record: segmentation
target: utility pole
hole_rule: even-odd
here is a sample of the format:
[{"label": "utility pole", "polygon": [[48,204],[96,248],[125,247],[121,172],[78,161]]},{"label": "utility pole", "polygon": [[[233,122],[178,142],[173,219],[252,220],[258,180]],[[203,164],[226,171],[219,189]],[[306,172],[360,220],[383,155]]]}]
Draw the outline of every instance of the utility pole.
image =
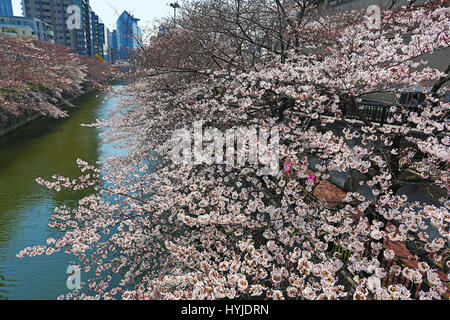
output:
[{"label": "utility pole", "polygon": [[178,3],[179,2],[173,2],[175,3],[170,3],[170,5],[173,9],[174,7],[174,28],[176,28],[176,10],[181,7],[180,6]]}]

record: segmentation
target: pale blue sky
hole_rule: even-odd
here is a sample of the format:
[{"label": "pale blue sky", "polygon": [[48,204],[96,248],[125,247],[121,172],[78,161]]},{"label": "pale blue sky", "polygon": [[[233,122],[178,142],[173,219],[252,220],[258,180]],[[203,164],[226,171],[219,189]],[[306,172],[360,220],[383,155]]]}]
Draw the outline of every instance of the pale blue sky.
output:
[{"label": "pale blue sky", "polygon": [[[173,10],[168,4],[175,1],[173,0],[89,0],[92,8],[110,30],[114,29],[118,16],[125,10],[127,10],[137,18],[141,19],[140,24],[141,27],[152,24],[152,21],[156,18],[173,15]],[[22,16],[21,0],[12,0],[14,13],[16,15]]]}]

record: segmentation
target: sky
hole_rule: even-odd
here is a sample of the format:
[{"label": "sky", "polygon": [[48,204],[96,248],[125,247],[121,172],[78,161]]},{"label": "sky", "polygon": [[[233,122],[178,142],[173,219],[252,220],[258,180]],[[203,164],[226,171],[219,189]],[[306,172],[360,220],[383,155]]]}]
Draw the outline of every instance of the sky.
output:
[{"label": "sky", "polygon": [[[159,18],[173,14],[173,9],[168,5],[175,0],[96,0],[90,0],[90,5],[95,12],[110,30],[115,29],[116,22],[119,15],[125,10],[126,10],[138,18],[142,20],[138,24],[142,27],[152,24],[154,18]],[[18,16],[22,16],[21,0],[12,0],[13,5],[14,15]]]}]

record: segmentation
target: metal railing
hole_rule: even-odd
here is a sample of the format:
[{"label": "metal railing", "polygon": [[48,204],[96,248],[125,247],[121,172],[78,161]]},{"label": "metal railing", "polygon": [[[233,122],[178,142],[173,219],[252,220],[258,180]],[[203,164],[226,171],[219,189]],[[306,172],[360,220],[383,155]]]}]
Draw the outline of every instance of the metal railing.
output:
[{"label": "metal railing", "polygon": [[[363,101],[359,108],[359,113],[365,117],[368,121],[383,124],[387,122],[387,118],[391,116],[390,107],[384,103],[375,101],[365,100],[367,101]],[[348,105],[345,105],[341,107],[342,116],[347,119],[360,120],[360,116]]]}]

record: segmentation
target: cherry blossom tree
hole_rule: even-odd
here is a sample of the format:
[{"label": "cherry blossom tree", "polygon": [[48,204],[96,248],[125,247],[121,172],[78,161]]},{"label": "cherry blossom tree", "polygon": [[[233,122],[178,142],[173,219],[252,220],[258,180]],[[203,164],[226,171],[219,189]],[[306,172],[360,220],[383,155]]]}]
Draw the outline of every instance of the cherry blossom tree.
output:
[{"label": "cherry blossom tree", "polygon": [[0,111],[2,117],[18,116],[25,112],[34,112],[55,117],[63,117],[67,114],[59,108],[62,103],[69,104],[68,99],[82,93],[88,87],[97,86],[110,79],[113,74],[113,69],[107,63],[87,57],[83,57],[77,54],[71,53],[67,47],[61,45],[48,43],[33,39],[0,37]]},{"label": "cherry blossom tree", "polygon": [[[448,73],[426,66],[429,55],[449,48],[450,11],[445,2],[434,1],[423,4],[383,10],[381,29],[368,28],[366,11],[345,12],[321,9],[306,1],[293,1],[290,6],[278,1],[262,1],[251,8],[251,1],[185,2],[179,28],[154,41],[136,60],[136,79],[121,92],[122,102],[111,120],[98,120],[94,126],[106,129],[107,139],[128,150],[127,156],[108,159],[103,168],[78,160],[82,174],[77,180],[56,175],[49,181],[38,179],[39,183],[58,192],[63,188],[94,190],[76,208],[58,207],[49,225],[67,232],[59,239],[49,239],[46,246],[29,247],[18,253],[19,258],[62,251],[79,256],[82,270],[96,272],[82,290],[70,293],[64,298],[131,299],[228,299],[256,297],[274,299],[448,299],[448,271],[449,175],[448,103],[441,96],[448,80]],[[209,129],[223,132],[235,128],[277,129],[280,133],[279,170],[272,175],[264,175],[263,164],[236,163],[252,146],[242,149],[226,162],[209,162],[202,158],[186,163],[174,162],[173,151],[178,141],[173,135],[181,130],[191,141],[199,137],[193,128],[195,122],[202,122],[205,137]],[[334,172],[358,174],[365,177],[360,183],[370,190],[371,196],[354,191],[346,192],[334,203],[317,192]],[[372,121],[364,111],[364,98],[374,94],[393,98],[387,102],[386,124]],[[438,205],[413,200],[398,191],[404,186],[415,184],[438,190]],[[405,88],[421,87],[424,99],[415,108],[401,101]],[[261,31],[246,37],[246,28],[260,23]],[[407,248],[409,265],[402,265],[402,251],[397,248]],[[262,21],[254,15],[263,3],[266,9]],[[391,283],[388,279],[400,275],[407,280],[403,283]],[[209,151],[211,139],[199,146]],[[265,152],[263,141],[253,142]],[[313,158],[321,160],[318,165],[311,165]],[[206,25],[203,33],[196,26]],[[348,119],[351,111],[357,118]]]}]

